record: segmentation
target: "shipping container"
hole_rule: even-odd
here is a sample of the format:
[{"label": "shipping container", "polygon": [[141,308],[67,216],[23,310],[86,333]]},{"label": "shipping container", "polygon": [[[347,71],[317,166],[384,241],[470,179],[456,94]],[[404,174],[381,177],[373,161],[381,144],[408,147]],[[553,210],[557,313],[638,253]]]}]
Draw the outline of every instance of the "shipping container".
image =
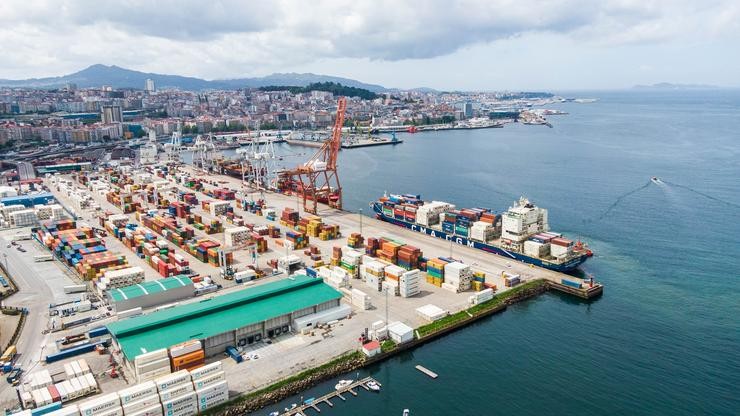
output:
[{"label": "shipping container", "polygon": [[157,386],[159,392],[165,391],[169,389],[173,388],[185,383],[190,383],[191,381],[189,372],[185,370],[182,370],[175,373],[156,379],[155,382]]},{"label": "shipping container", "polygon": [[158,391],[157,386],[153,381],[149,381],[144,383],[138,384],[128,388],[119,391],[118,394],[121,400],[121,404],[125,407],[128,403],[137,401],[148,396],[156,395]]}]

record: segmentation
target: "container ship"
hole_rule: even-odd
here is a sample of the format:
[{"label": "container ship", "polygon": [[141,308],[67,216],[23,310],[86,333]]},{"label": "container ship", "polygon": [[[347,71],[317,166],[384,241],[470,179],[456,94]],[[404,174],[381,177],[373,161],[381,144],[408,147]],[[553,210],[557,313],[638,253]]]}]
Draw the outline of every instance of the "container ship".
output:
[{"label": "container ship", "polygon": [[592,251],[584,243],[567,239],[562,234],[549,231],[547,210],[536,206],[525,198],[521,198],[503,214],[497,214],[488,209],[474,208],[456,209],[455,205],[439,201],[423,201],[419,195],[392,195],[383,197],[370,204],[378,219],[421,233],[523,262],[560,272],[571,272],[593,255]]}]

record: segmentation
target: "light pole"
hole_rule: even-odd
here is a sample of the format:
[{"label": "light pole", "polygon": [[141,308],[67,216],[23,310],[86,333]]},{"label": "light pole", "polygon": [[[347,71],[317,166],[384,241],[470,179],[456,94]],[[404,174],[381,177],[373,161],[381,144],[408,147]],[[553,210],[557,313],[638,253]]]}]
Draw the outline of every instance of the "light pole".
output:
[{"label": "light pole", "polygon": [[389,323],[388,321],[389,319],[389,313],[388,294],[389,288],[387,285],[384,289],[385,295],[385,314],[386,322],[385,321],[386,329]]},{"label": "light pole", "polygon": [[361,207],[359,210],[359,226],[360,234],[362,234],[363,216],[363,211]]}]

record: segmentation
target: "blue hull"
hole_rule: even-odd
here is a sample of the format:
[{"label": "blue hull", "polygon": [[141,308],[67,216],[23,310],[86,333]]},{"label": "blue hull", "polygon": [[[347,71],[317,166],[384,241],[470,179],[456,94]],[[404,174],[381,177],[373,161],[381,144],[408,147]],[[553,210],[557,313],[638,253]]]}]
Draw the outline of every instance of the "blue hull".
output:
[{"label": "blue hull", "polygon": [[499,247],[488,244],[420,225],[385,215],[382,211],[382,206],[378,203],[373,203],[372,206],[378,218],[383,221],[434,237],[442,239],[498,255],[509,259],[523,262],[551,270],[564,273],[570,272],[574,270],[588,259],[588,255],[584,254],[565,263],[553,263],[519,253],[511,252]]}]

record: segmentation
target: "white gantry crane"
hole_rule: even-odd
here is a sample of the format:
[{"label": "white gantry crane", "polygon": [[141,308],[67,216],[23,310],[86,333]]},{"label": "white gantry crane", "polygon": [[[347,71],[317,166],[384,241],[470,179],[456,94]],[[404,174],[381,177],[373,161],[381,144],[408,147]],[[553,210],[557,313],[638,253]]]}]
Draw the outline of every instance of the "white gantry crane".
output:
[{"label": "white gantry crane", "polygon": [[276,180],[276,157],[274,147],[274,138],[271,136],[259,137],[251,138],[249,146],[238,148],[236,151],[240,156],[242,168],[242,180],[253,185],[260,190],[274,189]]},{"label": "white gantry crane", "polygon": [[182,162],[181,158],[182,146],[182,133],[178,130],[173,132],[170,141],[164,145],[165,152],[167,157],[167,161],[170,163],[180,164]]},{"label": "white gantry crane", "polygon": [[217,156],[218,152],[213,141],[211,133],[206,136],[198,135],[194,143],[193,150],[193,165],[201,169],[207,173],[212,171],[214,167],[214,162]]}]

